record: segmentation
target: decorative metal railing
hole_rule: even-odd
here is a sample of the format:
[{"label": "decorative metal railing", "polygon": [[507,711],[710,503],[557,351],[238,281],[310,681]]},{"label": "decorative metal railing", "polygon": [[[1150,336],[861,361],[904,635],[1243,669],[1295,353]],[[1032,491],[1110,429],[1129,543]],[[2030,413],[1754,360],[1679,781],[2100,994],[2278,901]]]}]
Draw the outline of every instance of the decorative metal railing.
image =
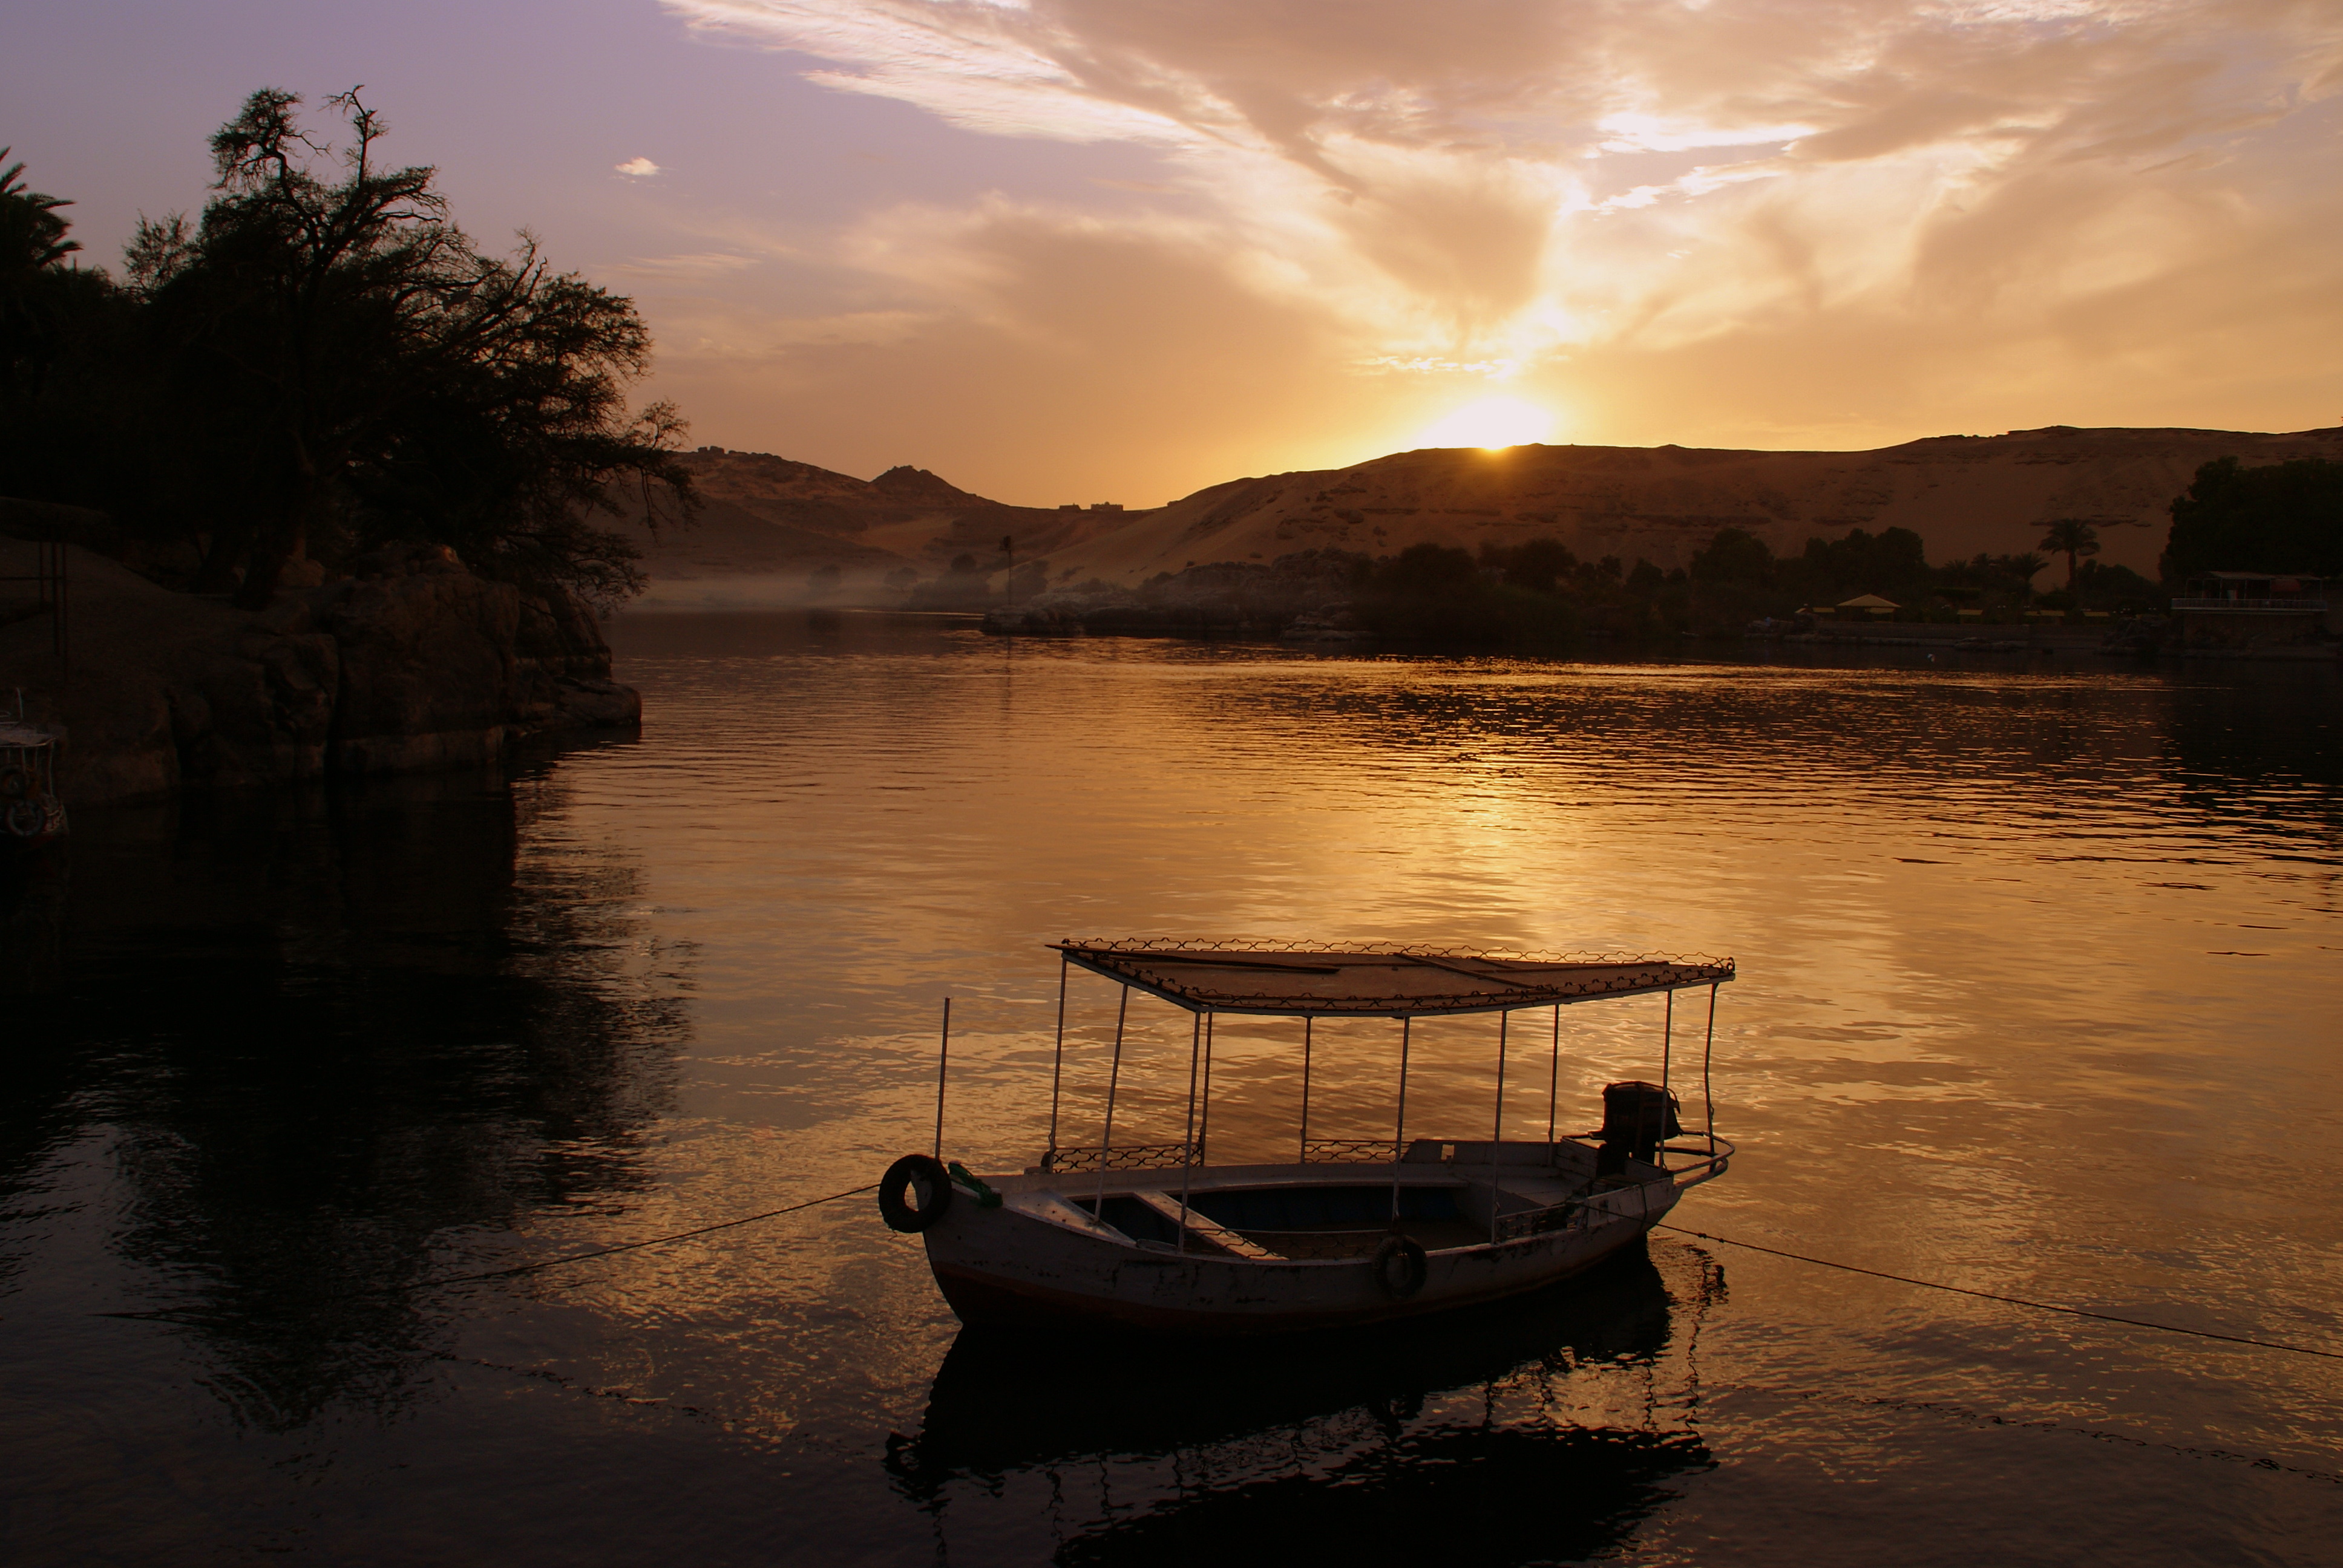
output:
[{"label": "decorative metal railing", "polygon": [[1094,1146],[1054,1149],[1044,1151],[1036,1169],[1041,1172],[1061,1172],[1176,1169],[1197,1161],[1189,1143],[1118,1146],[1103,1151]]},{"label": "decorative metal railing", "polygon": [[1301,1163],[1372,1163],[1389,1164],[1394,1160],[1394,1145],[1392,1140],[1332,1139],[1312,1139],[1302,1144]]},{"label": "decorative metal railing", "polygon": [[2249,610],[2296,610],[2309,613],[2323,613],[2328,607],[2324,598],[2296,597],[2245,598],[2192,597],[2174,598],[2170,603],[2173,609],[2213,610],[2227,609]]}]

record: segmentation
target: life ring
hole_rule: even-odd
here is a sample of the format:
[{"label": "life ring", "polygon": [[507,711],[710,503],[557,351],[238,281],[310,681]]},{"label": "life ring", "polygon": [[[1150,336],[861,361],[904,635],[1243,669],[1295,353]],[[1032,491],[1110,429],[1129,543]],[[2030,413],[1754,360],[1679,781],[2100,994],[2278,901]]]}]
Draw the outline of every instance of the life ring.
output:
[{"label": "life ring", "polygon": [[7,807],[5,824],[10,832],[21,838],[32,838],[39,835],[46,826],[48,814],[40,801],[27,799],[14,800]]},{"label": "life ring", "polygon": [[23,769],[13,767],[0,770],[0,797],[13,801],[27,798],[32,793],[30,775]]},{"label": "life ring", "polygon": [[951,1183],[944,1166],[928,1155],[910,1154],[899,1159],[888,1170],[880,1183],[878,1200],[882,1219],[892,1231],[908,1233],[925,1231],[941,1220],[951,1203]]},{"label": "life ring", "polygon": [[1370,1265],[1372,1276],[1379,1289],[1391,1300],[1409,1300],[1422,1290],[1428,1278],[1428,1261],[1424,1249],[1411,1238],[1397,1234],[1386,1236],[1373,1254]]}]

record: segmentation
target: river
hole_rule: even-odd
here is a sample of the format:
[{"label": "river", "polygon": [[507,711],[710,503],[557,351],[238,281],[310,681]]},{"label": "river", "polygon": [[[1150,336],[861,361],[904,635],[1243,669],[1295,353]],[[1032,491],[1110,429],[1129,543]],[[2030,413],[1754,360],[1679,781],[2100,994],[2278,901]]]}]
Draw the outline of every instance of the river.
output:
[{"label": "river", "polygon": [[[13,1564],[217,1561],[979,1563],[1236,1561],[2330,1563],[2343,1523],[2343,1361],[2077,1318],[1896,1283],[1673,1231],[1572,1289],[1405,1333],[1243,1348],[961,1335],[911,1239],[886,1231],[867,1197],[563,1267],[500,1271],[739,1218],[862,1184],[932,1135],[937,1016],[954,999],[947,1150],[979,1170],[1030,1163],[1044,1137],[1061,936],[1276,934],[1534,950],[1732,954],[1715,1022],[1716,1122],[1743,1154],[1674,1217],[1710,1235],[1981,1292],[2343,1353],[2343,694],[2333,668],[1882,657],[1858,663],[1390,658],[1132,639],[994,640],[948,618],[749,614],[623,618],[612,638],[648,715],[640,739],[528,755],[502,777],[394,780],[257,799],[80,812],[69,859],[9,894],[0,1131],[0,1551]],[[1277,1151],[1292,1133],[1292,1030],[1222,1024],[1215,1157]],[[1655,1073],[1663,1004],[1651,999],[1570,1010],[1553,1113],[1590,1126],[1604,1081]],[[1480,1137],[1493,1111],[1491,1020],[1417,1028],[1410,1127]],[[1312,1130],[1365,1137],[1389,1128],[1396,1041],[1357,1022],[1320,1033]],[[1186,1079],[1183,1017],[1137,1003],[1116,1126],[1168,1139]],[[1077,976],[1069,1000],[1068,1116],[1084,1126],[1101,1108],[1113,989]],[[1545,1074],[1508,1087],[1508,1131],[1544,1125]],[[1677,1071],[1706,1023],[1678,1014]]]}]

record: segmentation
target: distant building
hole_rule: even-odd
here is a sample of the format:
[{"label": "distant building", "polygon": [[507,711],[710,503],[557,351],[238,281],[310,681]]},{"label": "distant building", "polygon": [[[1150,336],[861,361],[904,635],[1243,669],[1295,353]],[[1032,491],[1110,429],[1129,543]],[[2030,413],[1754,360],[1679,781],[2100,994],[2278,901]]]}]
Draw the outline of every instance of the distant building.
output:
[{"label": "distant building", "polygon": [[2338,630],[2323,579],[2316,576],[2238,572],[2208,572],[2190,580],[2187,594],[2171,600],[2174,621],[2183,648],[2240,648],[2300,645]]},{"label": "distant building", "polygon": [[1124,510],[1123,505],[1117,503],[1095,503],[1091,506],[1089,509],[1093,511],[1107,512],[1120,512]]},{"label": "distant building", "polygon": [[1862,618],[1867,617],[1892,617],[1901,607],[1894,602],[1875,594],[1865,594],[1838,603],[1835,608],[1841,618]]},{"label": "distant building", "polygon": [[1061,504],[1057,509],[1061,511],[1079,512],[1083,508],[1080,503]]}]

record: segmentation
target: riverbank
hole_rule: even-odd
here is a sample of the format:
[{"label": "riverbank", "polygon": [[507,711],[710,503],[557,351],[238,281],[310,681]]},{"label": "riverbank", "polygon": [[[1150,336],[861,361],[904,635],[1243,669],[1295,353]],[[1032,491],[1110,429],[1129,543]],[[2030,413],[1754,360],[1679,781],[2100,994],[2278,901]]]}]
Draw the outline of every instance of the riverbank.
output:
[{"label": "riverbank", "polygon": [[[163,797],[187,790],[252,789],[332,776],[414,772],[492,763],[524,735],[639,725],[639,697],[610,678],[609,651],[592,616],[561,593],[534,594],[477,576],[439,547],[383,549],[353,563],[355,573],[336,582],[284,590],[266,611],[246,613],[216,598],[166,590],[99,550],[65,543],[66,652],[56,654],[53,616],[32,611],[33,584],[8,581],[0,599],[0,701],[22,689],[28,717],[60,734],[59,791],[70,807]],[[0,535],[0,578],[31,578],[39,545],[25,538]]]}]

